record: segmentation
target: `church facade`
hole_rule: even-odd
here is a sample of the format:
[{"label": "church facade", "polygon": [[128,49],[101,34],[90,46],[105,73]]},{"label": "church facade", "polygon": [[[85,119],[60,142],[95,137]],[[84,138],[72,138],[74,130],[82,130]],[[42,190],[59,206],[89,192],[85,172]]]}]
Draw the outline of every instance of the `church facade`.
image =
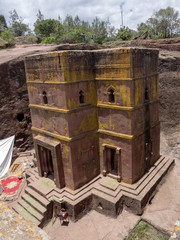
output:
[{"label": "church facade", "polygon": [[105,176],[109,176],[120,181],[127,183],[132,184],[142,177],[149,169],[160,158],[160,129],[158,105],[158,50],[134,48],[116,48],[118,49],[94,50],[90,51],[84,50],[74,50],[54,52],[26,57],[25,62],[26,74],[32,123],[32,129],[38,166],[39,175],[52,178],[58,188],[66,187],[75,190],[87,183],[101,173]]}]

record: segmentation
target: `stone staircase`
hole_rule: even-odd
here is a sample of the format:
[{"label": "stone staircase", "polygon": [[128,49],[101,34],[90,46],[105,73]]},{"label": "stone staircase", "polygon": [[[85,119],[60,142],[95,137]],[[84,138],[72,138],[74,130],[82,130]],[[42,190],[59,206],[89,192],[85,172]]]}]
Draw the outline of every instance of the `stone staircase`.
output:
[{"label": "stone staircase", "polygon": [[49,201],[37,191],[33,189],[32,190],[31,184],[37,181],[38,181],[39,177],[38,174],[37,169],[31,169],[30,171],[26,173],[27,181],[28,186],[25,188],[25,192],[18,201],[16,205],[13,208],[16,212],[23,216],[24,218],[33,222],[40,227],[43,227],[46,221],[49,217],[49,211],[51,207],[50,201]]},{"label": "stone staircase", "polygon": [[[75,190],[74,191],[66,187],[59,189],[55,186],[55,184],[51,179],[38,176],[38,172],[36,168],[31,169],[27,174],[27,181],[28,185],[25,189],[25,193],[18,202],[17,206],[14,209],[26,218],[32,221],[41,227],[45,225],[44,224],[52,215],[52,206],[54,202],[59,203],[60,199],[63,199],[66,203],[66,207],[70,209],[69,215],[72,220],[76,220],[84,213],[92,208],[100,212],[116,217],[123,207],[124,204],[136,214],[141,214],[145,205],[154,194],[156,187],[163,177],[174,164],[174,160],[162,155],[151,169],[138,181],[132,185],[121,182],[120,183],[111,178],[99,175],[95,178],[80,188]],[[100,209],[99,206],[103,206]]]},{"label": "stone staircase", "polygon": [[[136,214],[142,214],[143,209],[147,203],[153,196],[155,192],[156,187],[163,177],[174,164],[174,160],[169,158],[165,156],[161,156],[151,169],[137,182],[131,185],[121,182],[120,183],[113,179],[108,177],[104,177],[101,175],[98,176],[91,181],[80,188],[74,191],[65,187],[64,189],[60,189],[54,188],[46,194],[46,198],[50,201],[53,199],[57,199],[64,198],[66,202],[73,206],[75,206],[79,204],[82,205],[84,200],[91,196],[95,196],[97,200],[97,205],[93,200],[93,208],[99,211],[98,206],[102,199],[105,204],[111,208],[116,207],[117,203],[122,199],[125,205],[126,205]],[[102,214],[105,209],[103,209]]]}]

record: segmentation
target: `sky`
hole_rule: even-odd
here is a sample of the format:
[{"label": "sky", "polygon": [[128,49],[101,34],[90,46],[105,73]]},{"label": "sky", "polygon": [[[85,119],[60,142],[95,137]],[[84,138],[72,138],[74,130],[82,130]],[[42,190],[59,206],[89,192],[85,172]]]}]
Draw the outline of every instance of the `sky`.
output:
[{"label": "sky", "polygon": [[91,23],[96,16],[101,20],[105,20],[109,17],[112,26],[114,26],[117,30],[121,25],[121,9],[123,9],[123,24],[128,27],[132,29],[136,30],[138,24],[145,21],[152,16],[154,12],[158,11],[159,9],[168,7],[169,6],[173,8],[180,13],[180,0],[125,0],[121,1],[115,0],[0,0],[0,14],[4,15],[6,19],[7,23],[9,23],[9,12],[16,8],[17,14],[24,19],[24,23],[28,24],[33,31],[33,25],[36,20],[36,15],[39,8],[46,19],[50,18],[57,19],[59,15],[63,20],[68,14],[74,17],[77,15],[79,16],[81,20],[87,21]]}]

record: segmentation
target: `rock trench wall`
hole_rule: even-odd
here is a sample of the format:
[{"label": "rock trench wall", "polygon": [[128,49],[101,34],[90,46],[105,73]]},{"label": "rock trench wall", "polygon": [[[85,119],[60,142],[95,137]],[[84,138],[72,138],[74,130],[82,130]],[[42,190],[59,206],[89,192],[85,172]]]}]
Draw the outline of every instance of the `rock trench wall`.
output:
[{"label": "rock trench wall", "polygon": [[180,154],[180,53],[178,57],[172,57],[160,58],[159,63],[159,97],[160,101],[159,108],[160,112],[161,132],[161,153],[166,154],[174,158],[179,158]]},{"label": "rock trench wall", "polygon": [[22,59],[17,60],[8,62],[0,65],[0,121],[0,139],[1,139],[15,135],[15,141],[14,156],[20,151],[24,151],[33,147],[33,142],[30,127],[31,129],[31,123],[30,112],[28,106],[28,94],[27,90],[25,74],[24,63]]},{"label": "rock trench wall", "polygon": [[[33,147],[33,143],[31,131],[31,124],[30,111],[28,107],[29,102],[28,97],[25,74],[24,63],[22,58],[19,58],[0,65],[0,136],[1,139],[15,135],[15,141],[14,156],[19,152],[24,151]],[[170,151],[172,156],[176,156],[180,155],[180,137],[178,133],[180,130],[180,106],[179,108],[180,100],[180,57],[169,57],[161,55],[159,61],[159,88],[160,110],[161,132],[162,146],[161,148],[162,152],[168,154]]]}]

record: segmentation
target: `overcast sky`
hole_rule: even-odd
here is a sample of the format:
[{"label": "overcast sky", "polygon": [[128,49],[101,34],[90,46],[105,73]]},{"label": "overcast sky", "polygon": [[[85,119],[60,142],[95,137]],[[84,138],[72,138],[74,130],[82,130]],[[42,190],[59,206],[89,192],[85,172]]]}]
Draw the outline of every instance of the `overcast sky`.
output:
[{"label": "overcast sky", "polygon": [[125,0],[121,1],[115,0],[0,0],[0,14],[3,14],[5,16],[7,23],[9,20],[9,11],[16,9],[18,15],[24,19],[24,23],[28,24],[33,30],[33,24],[36,20],[36,15],[39,8],[46,19],[51,18],[57,19],[59,14],[63,20],[67,14],[72,15],[74,18],[77,14],[81,20],[89,21],[91,23],[93,19],[97,16],[102,20],[106,20],[109,16],[110,23],[117,28],[119,28],[121,24],[121,16],[120,5],[123,5],[123,19],[124,25],[130,27],[128,28],[136,29],[138,23],[145,22],[148,18],[152,16],[154,12],[162,8],[165,8],[169,6],[175,8],[180,14],[180,0]]}]

